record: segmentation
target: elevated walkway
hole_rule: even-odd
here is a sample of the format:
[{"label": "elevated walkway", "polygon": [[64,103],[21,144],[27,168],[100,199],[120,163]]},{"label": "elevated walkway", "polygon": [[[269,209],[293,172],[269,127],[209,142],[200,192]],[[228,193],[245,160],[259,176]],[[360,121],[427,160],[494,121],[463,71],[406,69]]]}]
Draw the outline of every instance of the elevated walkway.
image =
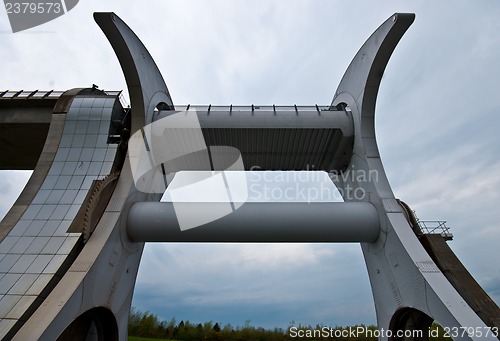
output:
[{"label": "elevated walkway", "polygon": [[[306,106],[249,105],[245,106],[193,105],[177,105],[174,112],[189,110],[196,110],[207,146],[232,146],[241,151],[247,170],[312,170],[339,171],[347,166],[352,155],[352,148],[354,137],[353,123],[350,111],[335,107],[314,105]],[[62,91],[37,92],[5,92],[0,98],[0,120],[2,160],[0,160],[0,169],[17,170],[15,169],[30,170],[34,169],[46,139],[53,112],[62,113],[54,107]],[[157,119],[171,115],[173,110],[157,111]]]},{"label": "elevated walkway", "polygon": [[0,91],[0,130],[2,133],[0,136],[0,150],[2,150],[2,157],[0,160],[0,169],[7,170],[30,170],[34,169],[44,146],[52,117],[53,109],[62,92],[58,91],[24,91]]},{"label": "elevated walkway", "polygon": [[52,118],[52,114],[66,114],[68,101],[77,93],[96,96],[115,95],[120,95],[121,91],[108,91],[104,93],[96,88],[85,89],[77,88],[69,91],[58,91],[52,90],[42,91],[38,90],[30,91],[19,90],[19,91],[0,90],[0,148],[1,152],[0,165],[0,170],[34,170],[44,147]]}]

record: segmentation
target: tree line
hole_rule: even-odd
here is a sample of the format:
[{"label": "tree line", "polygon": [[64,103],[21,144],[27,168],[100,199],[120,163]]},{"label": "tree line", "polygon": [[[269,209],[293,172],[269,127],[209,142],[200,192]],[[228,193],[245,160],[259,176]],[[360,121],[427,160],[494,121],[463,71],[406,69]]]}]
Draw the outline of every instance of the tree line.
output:
[{"label": "tree line", "polygon": [[287,332],[281,328],[276,328],[272,330],[250,326],[248,321],[243,327],[233,327],[230,323],[222,326],[218,323],[214,323],[211,321],[203,323],[193,323],[189,321],[183,321],[177,322],[174,317],[169,321],[161,321],[155,314],[148,312],[141,312],[132,306],[129,317],[129,336],[136,336],[172,340],[183,340],[190,341],[198,340],[215,341],[236,340],[240,341],[249,340],[267,340],[274,341],[287,340],[284,336]]},{"label": "tree line", "polygon": [[[379,339],[375,336],[376,326],[370,325],[371,326],[357,325],[353,326],[328,328],[328,337],[326,332],[319,337],[307,334],[314,330],[324,330],[325,326],[317,325],[316,326],[296,324],[292,321],[286,331],[282,328],[267,329],[251,326],[248,320],[244,326],[233,327],[230,323],[223,326],[216,322],[194,323],[187,321],[183,321],[177,322],[174,317],[169,321],[162,321],[154,314],[148,311],[143,313],[134,307],[130,311],[128,328],[130,336],[146,337],[167,340],[194,341],[286,341],[299,339],[322,340],[365,341],[375,341]],[[435,341],[452,340],[444,337],[441,329],[438,337],[432,337],[428,340]],[[359,328],[368,331],[364,334],[357,333],[355,336],[347,331],[356,330]],[[434,324],[432,329],[440,329],[438,325]]]}]

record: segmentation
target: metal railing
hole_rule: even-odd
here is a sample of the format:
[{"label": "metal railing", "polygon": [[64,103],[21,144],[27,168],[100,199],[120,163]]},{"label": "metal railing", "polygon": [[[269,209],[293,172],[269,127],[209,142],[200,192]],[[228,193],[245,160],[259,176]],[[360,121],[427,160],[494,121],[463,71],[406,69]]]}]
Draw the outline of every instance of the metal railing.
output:
[{"label": "metal railing", "polygon": [[48,90],[44,91],[34,90],[24,91],[26,90],[12,91],[6,90],[4,91],[0,90],[0,99],[13,99],[11,100],[18,99],[58,99],[65,91],[60,91]]},{"label": "metal railing", "polygon": [[107,95],[118,96],[119,98],[120,103],[124,109],[130,108],[130,105],[124,95],[122,90],[116,91],[109,91],[103,90]]},{"label": "metal railing", "polygon": [[449,228],[446,224],[446,221],[432,220],[421,220],[417,218],[418,225],[420,229],[423,234],[441,234],[446,240],[450,240],[453,238],[453,234],[451,233]]},{"label": "metal railing", "polygon": [[209,104],[205,105],[195,105],[190,104],[186,105],[175,105],[175,110],[178,111],[192,110],[205,111],[209,112],[212,111],[226,111],[230,112],[247,111],[257,112],[260,111],[269,111],[273,112],[280,111],[293,111],[297,112],[302,111],[315,111],[319,113],[322,111],[335,111],[340,109],[334,107],[332,108],[328,105],[259,105],[213,105]]}]

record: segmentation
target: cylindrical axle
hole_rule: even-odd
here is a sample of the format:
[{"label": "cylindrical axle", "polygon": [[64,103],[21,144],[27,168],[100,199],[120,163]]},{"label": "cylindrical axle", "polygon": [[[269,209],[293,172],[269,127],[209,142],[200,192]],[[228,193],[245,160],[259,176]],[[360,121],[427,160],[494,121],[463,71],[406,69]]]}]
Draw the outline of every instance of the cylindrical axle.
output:
[{"label": "cylindrical axle", "polygon": [[137,242],[373,242],[377,240],[380,228],[379,219],[376,209],[372,204],[367,202],[345,203],[320,202],[308,203],[282,202],[247,202],[237,209],[223,217],[200,226],[182,231],[178,222],[174,205],[183,205],[184,213],[187,208],[192,208],[192,215],[202,215],[206,212],[211,212],[220,208],[221,203],[213,202],[206,202],[202,203],[192,202],[175,203],[169,202],[138,202],[133,205],[129,211],[127,223],[127,232],[130,239]]}]

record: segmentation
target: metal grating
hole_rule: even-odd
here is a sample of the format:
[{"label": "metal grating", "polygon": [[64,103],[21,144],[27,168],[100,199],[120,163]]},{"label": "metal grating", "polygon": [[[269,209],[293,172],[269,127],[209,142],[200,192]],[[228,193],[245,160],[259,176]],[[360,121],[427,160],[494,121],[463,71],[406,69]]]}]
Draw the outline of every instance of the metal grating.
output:
[{"label": "metal grating", "polygon": [[[314,170],[337,171],[344,169],[349,163],[352,152],[354,130],[351,114],[344,110],[315,105],[309,106],[278,106],[274,105],[262,106],[235,106],[189,105],[187,106],[176,106],[176,109],[195,110],[198,116],[199,123],[207,146],[229,146],[237,148],[241,153],[246,170]],[[156,121],[182,111],[161,111],[156,115]]]},{"label": "metal grating", "polygon": [[337,154],[339,143],[344,137],[340,129],[297,129],[275,128],[203,128],[204,137],[208,146],[232,146],[239,149],[242,154],[245,169],[250,170],[306,170],[319,169],[328,170]]}]

